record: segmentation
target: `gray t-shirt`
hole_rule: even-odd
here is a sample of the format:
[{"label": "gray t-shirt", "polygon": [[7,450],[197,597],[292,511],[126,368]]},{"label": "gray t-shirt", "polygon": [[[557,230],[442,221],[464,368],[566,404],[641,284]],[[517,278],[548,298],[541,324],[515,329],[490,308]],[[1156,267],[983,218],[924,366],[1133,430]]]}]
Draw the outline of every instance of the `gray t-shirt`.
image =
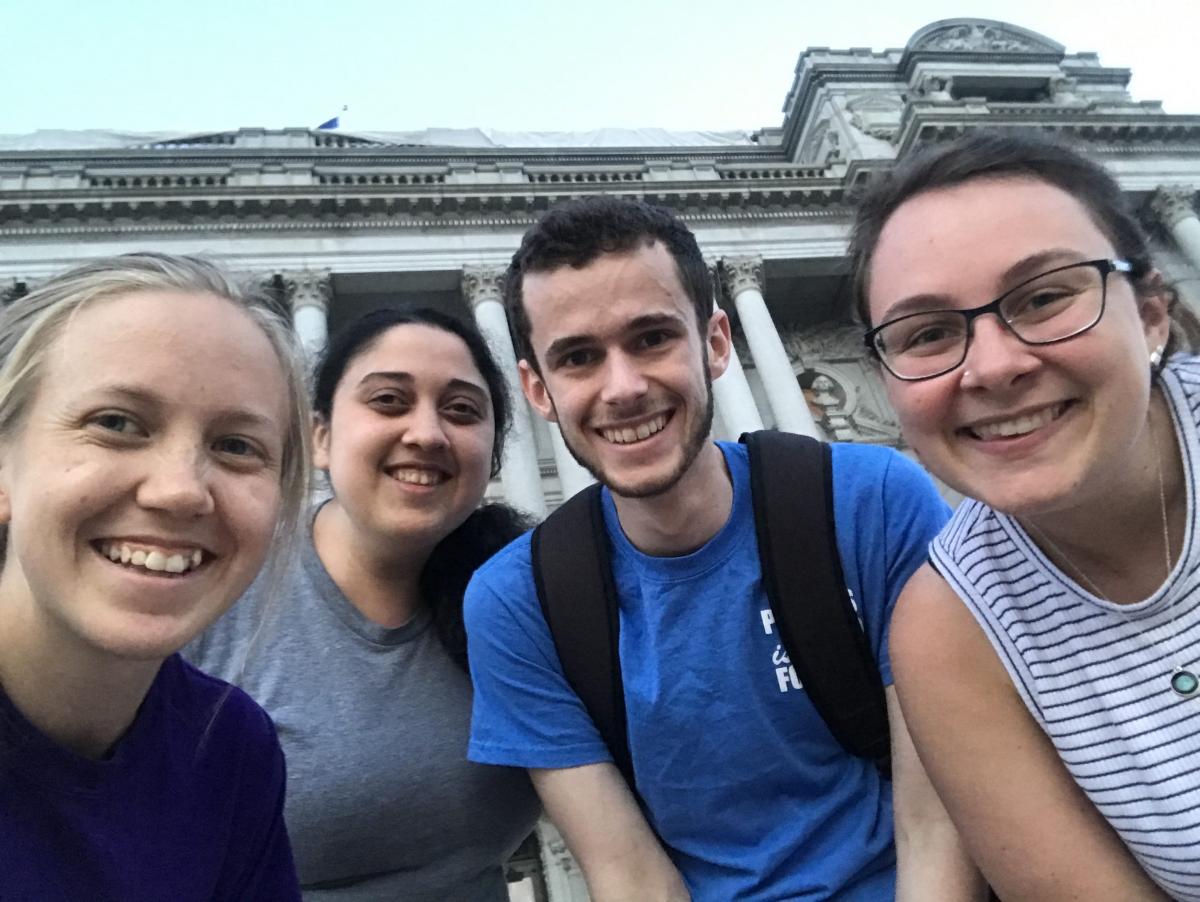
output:
[{"label": "gray t-shirt", "polygon": [[540,808],[524,770],[473,764],[466,760],[471,704],[470,678],[448,657],[425,610],[404,626],[388,630],[367,619],[344,597],[319,560],[310,537],[284,591],[268,594],[261,578],[226,615],[184,651],[197,667],[240,686],[267,710],[276,724],[289,769],[285,813],[305,900],[403,900],[407,902],[502,902],[508,898],[502,865],[532,828]]}]

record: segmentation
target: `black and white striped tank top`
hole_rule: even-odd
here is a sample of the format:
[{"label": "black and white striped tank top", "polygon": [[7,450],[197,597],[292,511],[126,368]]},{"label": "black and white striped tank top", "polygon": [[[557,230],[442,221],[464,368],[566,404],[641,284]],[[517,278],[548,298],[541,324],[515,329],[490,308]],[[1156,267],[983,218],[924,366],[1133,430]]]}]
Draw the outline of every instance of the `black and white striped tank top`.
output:
[{"label": "black and white striped tank top", "polygon": [[1149,875],[1175,899],[1200,901],[1200,695],[1182,699],[1172,691],[1169,680],[1175,663],[1200,674],[1200,543],[1196,535],[1196,493],[1200,456],[1200,358],[1175,356],[1164,370],[1162,383],[1175,420],[1187,483],[1187,526],[1182,555],[1169,578],[1150,599],[1131,605],[1117,605],[1090,594],[1049,561],[1015,520],[974,501],[964,502],[931,546],[931,559],[979,621],[1029,710],[1052,741],[1074,779],[1126,843]]}]

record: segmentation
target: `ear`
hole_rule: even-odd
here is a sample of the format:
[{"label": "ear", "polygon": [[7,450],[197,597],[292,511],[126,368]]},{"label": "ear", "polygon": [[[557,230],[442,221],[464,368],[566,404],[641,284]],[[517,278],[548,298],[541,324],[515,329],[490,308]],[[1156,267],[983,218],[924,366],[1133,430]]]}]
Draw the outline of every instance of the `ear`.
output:
[{"label": "ear", "polygon": [[711,380],[719,378],[728,368],[732,351],[731,325],[728,316],[724,310],[716,308],[710,318],[707,327],[706,340],[709,371]]},{"label": "ear", "polygon": [[1143,281],[1138,294],[1138,308],[1146,339],[1148,355],[1156,349],[1166,344],[1169,337],[1171,322],[1170,312],[1171,300],[1171,289],[1166,285],[1161,272],[1154,269]]},{"label": "ear", "polygon": [[546,421],[557,422],[557,416],[553,402],[547,387],[541,376],[534,369],[524,357],[518,362],[518,367],[522,390],[530,404]]},{"label": "ear", "polygon": [[329,454],[330,428],[324,417],[319,414],[313,414],[312,424],[313,464],[318,469],[329,470]]}]

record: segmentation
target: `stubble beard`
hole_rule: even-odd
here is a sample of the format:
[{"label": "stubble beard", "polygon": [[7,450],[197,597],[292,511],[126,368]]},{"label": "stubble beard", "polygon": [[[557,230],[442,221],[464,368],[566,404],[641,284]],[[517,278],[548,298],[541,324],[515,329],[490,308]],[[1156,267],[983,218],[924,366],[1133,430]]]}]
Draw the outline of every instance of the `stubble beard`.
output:
[{"label": "stubble beard", "polygon": [[703,367],[705,394],[704,415],[685,438],[682,456],[678,465],[661,479],[647,484],[633,485],[622,484],[576,448],[566,430],[560,430],[564,444],[571,455],[596,481],[608,487],[613,494],[623,498],[642,499],[659,496],[671,490],[684,477],[703,449],[711,432],[715,410],[712,382],[705,356]]}]

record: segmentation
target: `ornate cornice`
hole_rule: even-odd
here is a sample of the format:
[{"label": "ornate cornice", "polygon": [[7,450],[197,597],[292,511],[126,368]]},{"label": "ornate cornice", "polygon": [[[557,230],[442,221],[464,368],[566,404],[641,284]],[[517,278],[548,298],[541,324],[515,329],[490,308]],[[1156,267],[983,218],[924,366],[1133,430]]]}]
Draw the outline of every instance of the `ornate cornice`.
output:
[{"label": "ornate cornice", "polygon": [[1197,212],[1192,204],[1197,192],[1195,187],[1178,187],[1160,186],[1148,202],[1154,214],[1167,229],[1172,229],[1182,221],[1190,217],[1197,218]]},{"label": "ornate cornice", "polygon": [[729,298],[734,299],[742,292],[751,289],[762,292],[765,284],[763,272],[763,260],[761,256],[747,256],[725,257],[720,262],[721,279],[725,293]]},{"label": "ornate cornice", "polygon": [[[0,198],[0,237],[111,235],[115,229],[131,234],[219,233],[369,230],[380,231],[426,229],[444,230],[505,227],[526,228],[554,203],[589,192],[561,192],[517,198],[497,198],[495,208],[461,197],[428,199],[347,197],[325,204],[247,201],[235,209],[221,203],[149,205],[132,209],[114,202],[80,211],[63,205],[10,204],[8,211]],[[853,211],[842,201],[840,190],[828,193],[821,201],[802,199],[791,193],[742,191],[701,194],[631,191],[621,195],[644,198],[673,208],[685,222],[700,223],[830,220],[847,221]]]},{"label": "ornate cornice", "polygon": [[472,309],[485,302],[492,301],[503,304],[503,299],[505,268],[496,266],[486,266],[468,265],[463,267],[461,285],[464,299]]},{"label": "ornate cornice", "polygon": [[332,284],[330,269],[287,270],[281,274],[288,302],[293,310],[298,310],[303,307],[314,307],[325,313],[332,296]]}]

